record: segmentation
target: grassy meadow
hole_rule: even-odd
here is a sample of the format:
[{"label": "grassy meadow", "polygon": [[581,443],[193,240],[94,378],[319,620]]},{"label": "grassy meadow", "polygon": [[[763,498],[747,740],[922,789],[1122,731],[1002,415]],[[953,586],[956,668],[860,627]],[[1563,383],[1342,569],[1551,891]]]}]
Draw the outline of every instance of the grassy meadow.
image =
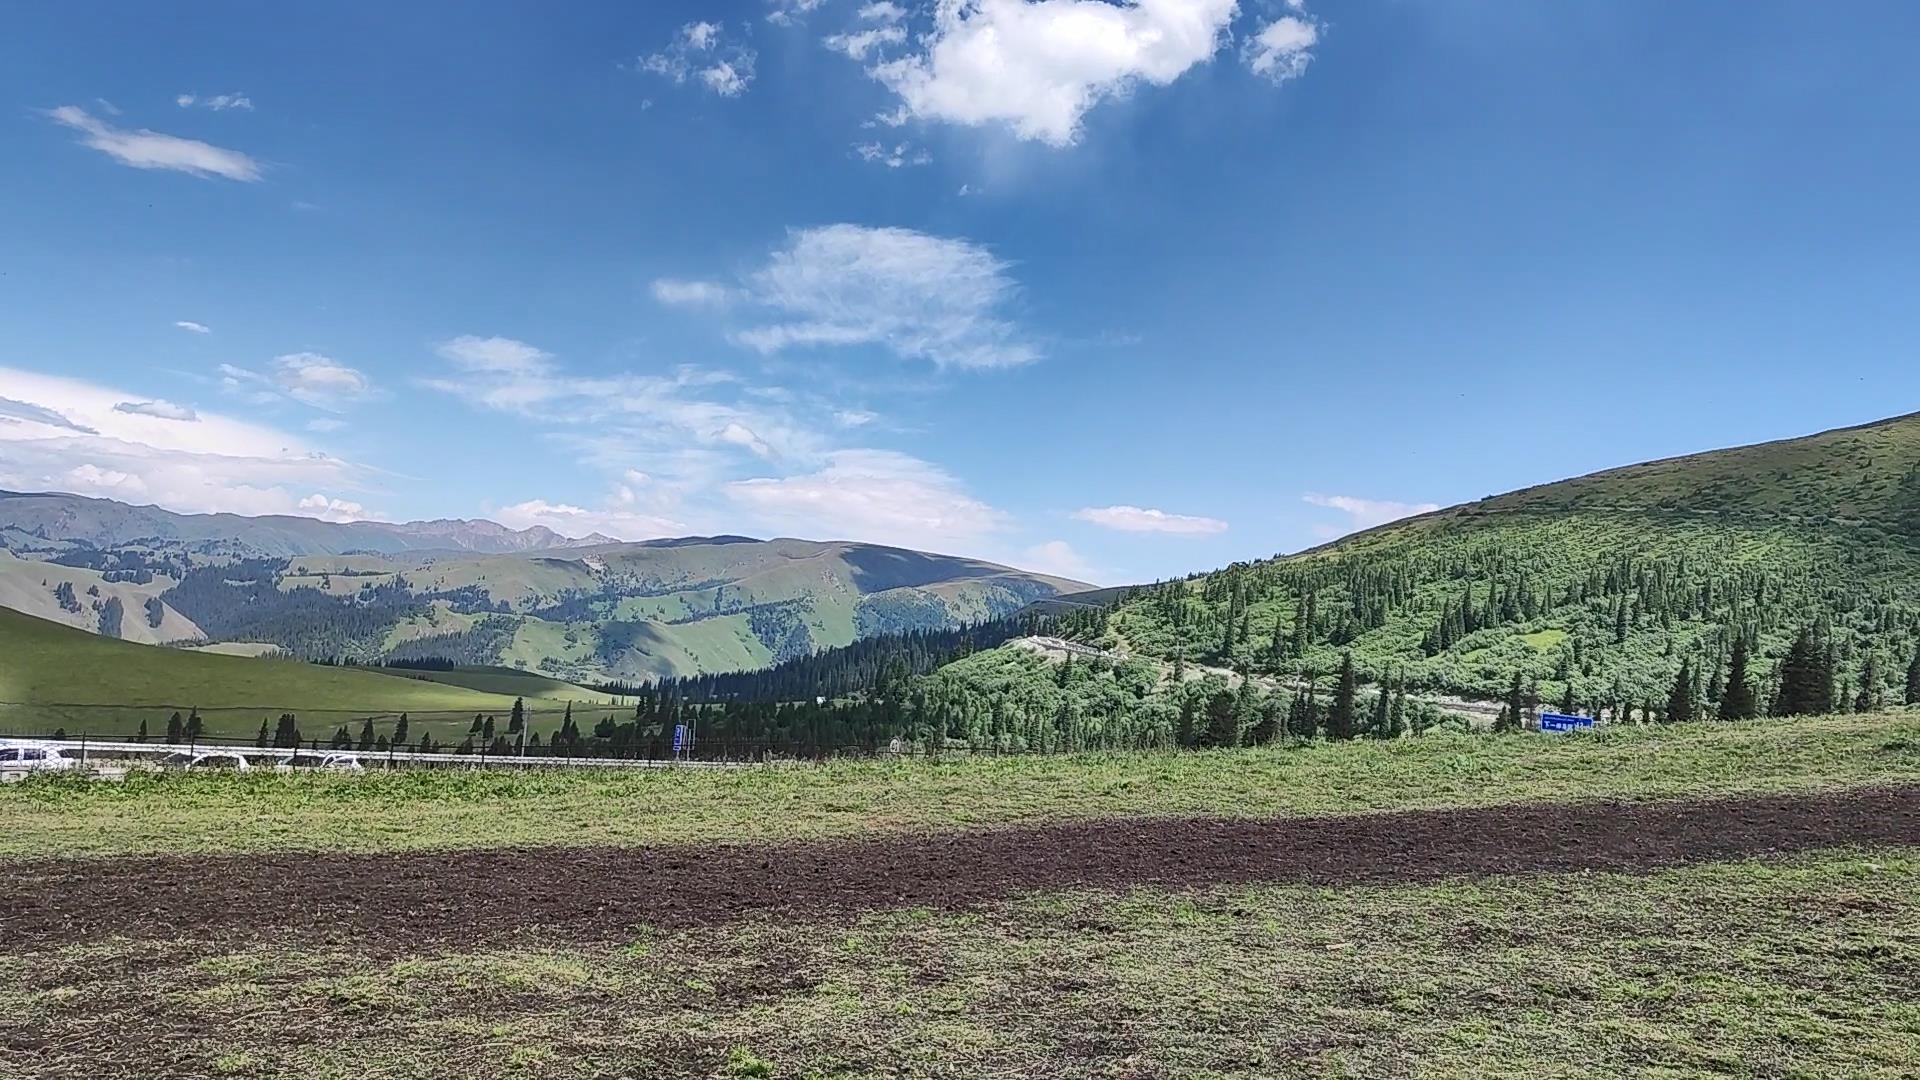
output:
[{"label": "grassy meadow", "polygon": [[1218,751],[873,760],[735,770],[471,771],[458,769],[366,774],[136,775],[117,785],[47,778],[0,787],[0,855],[323,850],[375,851],[553,845],[644,845],[679,842],[745,843],[1000,824],[1151,815],[1263,816],[1373,812],[1599,798],[1640,799],[1798,791],[1920,780],[1920,712],[1882,715],[1624,728],[1571,736],[1433,735],[1403,740]]}]

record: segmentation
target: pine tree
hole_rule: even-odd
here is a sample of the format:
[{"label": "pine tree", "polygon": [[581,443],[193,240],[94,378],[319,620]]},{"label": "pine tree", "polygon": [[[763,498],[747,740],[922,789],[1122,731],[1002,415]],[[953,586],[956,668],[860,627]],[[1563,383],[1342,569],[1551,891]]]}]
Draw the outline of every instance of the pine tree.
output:
[{"label": "pine tree", "polygon": [[1570,678],[1565,687],[1563,697],[1559,706],[1559,710],[1562,715],[1574,715],[1575,711],[1574,686]]},{"label": "pine tree", "polygon": [[1204,744],[1215,747],[1230,748],[1238,746],[1240,741],[1240,719],[1238,698],[1230,691],[1223,689],[1210,696],[1207,705],[1207,727]]},{"label": "pine tree", "polygon": [[1920,704],[1920,649],[1917,649],[1913,660],[1908,669],[1906,680],[1904,703],[1910,705]]},{"label": "pine tree", "polygon": [[140,722],[138,730],[134,738],[134,742],[139,743],[145,743],[149,736],[148,725],[147,720],[143,717]]},{"label": "pine tree", "polygon": [[1665,716],[1665,722],[1671,724],[1691,721],[1695,715],[1695,704],[1694,681],[1690,660],[1683,659],[1682,665],[1676,676],[1670,693]]},{"label": "pine tree", "polygon": [[196,708],[191,708],[185,722],[184,731],[187,740],[191,743],[197,742],[202,736],[204,729],[204,723]]},{"label": "pine tree", "polygon": [[1397,739],[1407,731],[1407,699],[1403,673],[1395,688],[1389,718],[1389,737]]},{"label": "pine tree", "polygon": [[363,719],[363,724],[356,743],[356,748],[363,753],[373,749],[376,737],[372,717]]},{"label": "pine tree", "polygon": [[516,697],[511,710],[507,731],[508,734],[518,734],[523,730],[525,723],[525,706],[523,697]]},{"label": "pine tree", "polygon": [[1344,653],[1335,695],[1327,718],[1326,727],[1329,738],[1340,740],[1353,739],[1356,729],[1357,676],[1354,666],[1351,651]]},{"label": "pine tree", "polygon": [[1391,723],[1391,696],[1384,683],[1376,694],[1368,733],[1370,737],[1377,739],[1392,738]]},{"label": "pine tree", "polygon": [[1803,628],[1780,663],[1778,692],[1772,714],[1778,716],[1820,715],[1833,711],[1832,671],[1815,642],[1810,628]]},{"label": "pine tree", "polygon": [[1501,733],[1521,730],[1525,707],[1522,672],[1515,671],[1508,697],[1494,725],[1494,731]]},{"label": "pine tree", "polygon": [[1861,678],[1860,689],[1852,704],[1855,712],[1862,713],[1878,711],[1882,704],[1877,654],[1869,651]]},{"label": "pine tree", "polygon": [[164,739],[168,744],[175,745],[184,743],[184,724],[181,714],[176,711],[169,718]]},{"label": "pine tree", "polygon": [[1757,712],[1757,703],[1748,672],[1749,654],[1745,634],[1738,634],[1735,640],[1730,660],[1726,683],[1722,691],[1718,708],[1718,718],[1724,720],[1741,720],[1753,718]]},{"label": "pine tree", "polygon": [[390,743],[395,746],[403,746],[407,744],[409,735],[409,715],[403,711],[399,716]]},{"label": "pine tree", "polygon": [[268,747],[270,738],[268,722],[264,717],[255,741],[256,748],[264,749]]}]

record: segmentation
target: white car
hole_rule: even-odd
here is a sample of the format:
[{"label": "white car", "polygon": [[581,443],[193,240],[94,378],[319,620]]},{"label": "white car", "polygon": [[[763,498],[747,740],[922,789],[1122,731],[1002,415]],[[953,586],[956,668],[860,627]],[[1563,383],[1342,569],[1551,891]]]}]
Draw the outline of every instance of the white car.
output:
[{"label": "white car", "polygon": [[356,755],[346,753],[301,751],[293,754],[277,762],[274,767],[276,772],[288,772],[307,769],[334,771],[357,772],[365,771]]},{"label": "white car", "polygon": [[78,768],[80,763],[76,760],[67,756],[60,748],[40,743],[19,741],[0,742],[0,775],[9,778],[18,778],[30,773],[68,770]]},{"label": "white car", "polygon": [[232,751],[211,750],[194,752],[178,751],[165,755],[159,759],[158,764],[164,767],[182,768],[192,771],[220,771],[245,772],[251,770],[251,765],[242,754]]}]

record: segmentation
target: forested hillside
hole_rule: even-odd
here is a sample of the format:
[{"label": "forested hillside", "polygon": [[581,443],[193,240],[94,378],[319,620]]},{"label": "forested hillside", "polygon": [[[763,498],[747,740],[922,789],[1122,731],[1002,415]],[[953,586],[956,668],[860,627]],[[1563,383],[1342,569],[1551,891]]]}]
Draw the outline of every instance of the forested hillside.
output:
[{"label": "forested hillside", "polygon": [[1758,703],[1764,708],[1779,693],[1779,662],[1803,631],[1832,672],[1834,699],[1850,706],[1904,700],[1920,631],[1920,415],[1840,431],[1625,468],[1505,495],[1373,530],[1318,550],[1135,590],[1089,639],[1133,652],[1292,678],[1328,674],[1351,652],[1363,678],[1493,700],[1510,695],[1516,674],[1528,699],[1611,711],[1666,704],[1684,664],[1698,710],[1717,706],[1735,650],[1744,644]]}]

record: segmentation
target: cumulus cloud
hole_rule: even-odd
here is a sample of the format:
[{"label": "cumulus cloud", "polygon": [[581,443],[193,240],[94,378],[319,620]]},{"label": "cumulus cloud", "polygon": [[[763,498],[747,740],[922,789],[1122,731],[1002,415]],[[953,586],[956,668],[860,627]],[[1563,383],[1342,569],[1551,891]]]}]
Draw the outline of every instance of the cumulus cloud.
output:
[{"label": "cumulus cloud", "polygon": [[204,178],[218,177],[243,182],[253,182],[262,179],[263,170],[258,162],[242,152],[219,147],[200,141],[142,129],[134,130],[120,128],[96,117],[79,106],[68,105],[51,110],[47,115],[55,122],[82,133],[81,143],[99,151],[130,167],[177,171]]},{"label": "cumulus cloud", "polygon": [[779,25],[790,25],[798,23],[802,17],[821,6],[824,0],[767,0],[771,9],[766,17],[767,21]]},{"label": "cumulus cloud", "polygon": [[1345,528],[1321,527],[1316,530],[1323,536],[1341,535],[1345,532],[1361,530],[1407,517],[1437,511],[1440,507],[1434,503],[1409,503],[1387,500],[1369,499],[1344,495],[1310,494],[1302,496],[1303,501],[1311,505],[1337,510],[1347,515],[1349,520]]},{"label": "cumulus cloud", "polygon": [[313,492],[349,492],[365,486],[365,469],[309,448],[294,436],[251,422],[175,406],[198,417],[191,423],[147,409],[121,409],[127,404],[160,404],[113,387],[19,369],[0,368],[0,382],[11,396],[0,404],[0,487],[16,490],[53,490],[154,503],[184,512],[297,513],[300,499]]},{"label": "cumulus cloud", "polygon": [[314,407],[332,410],[343,408],[346,403],[369,396],[373,384],[363,372],[320,354],[304,352],[284,355],[275,358],[272,376],[275,383],[291,398]]},{"label": "cumulus cloud", "polygon": [[752,478],[727,484],[725,494],[739,507],[778,530],[804,536],[848,538],[933,550],[961,550],[1008,526],[1008,516],[968,494],[958,480],[935,465],[903,453],[869,449],[848,449],[828,453],[824,468],[797,476]]},{"label": "cumulus cloud", "polygon": [[1217,518],[1170,513],[1161,510],[1126,505],[1082,508],[1073,514],[1076,519],[1118,531],[1166,534],[1184,536],[1201,536],[1218,534],[1228,529],[1228,523]]},{"label": "cumulus cloud", "polygon": [[1037,360],[1041,354],[1001,313],[1018,292],[1005,263],[983,247],[961,239],[939,237],[908,229],[837,225],[791,231],[788,246],[774,253],[766,266],[750,276],[747,289],[757,302],[788,317],[736,333],[735,340],[764,353],[818,345],[879,345],[906,359],[928,360],[942,367],[979,368],[1016,366]]},{"label": "cumulus cloud", "polygon": [[734,298],[733,290],[716,282],[662,278],[652,282],[650,288],[656,302],[673,306],[724,306]]},{"label": "cumulus cloud", "polygon": [[202,96],[185,93],[176,96],[175,101],[180,108],[191,108],[196,106],[214,111],[238,110],[249,111],[254,110],[254,104],[245,93],[237,93]]},{"label": "cumulus cloud", "polygon": [[750,47],[726,42],[723,28],[715,22],[698,21],[684,24],[664,49],[640,58],[637,65],[641,71],[668,79],[677,85],[686,83],[690,78],[720,96],[735,97],[745,92],[752,83],[757,55]]},{"label": "cumulus cloud", "polygon": [[1317,22],[1301,14],[1283,16],[1274,20],[1248,39],[1243,53],[1246,63],[1253,72],[1278,83],[1304,75],[1312,58],[1312,50],[1319,42],[1319,26]]},{"label": "cumulus cloud", "polygon": [[320,493],[315,493],[302,498],[295,507],[301,515],[336,522],[378,520],[378,515],[370,515],[364,506],[357,502],[329,497]]},{"label": "cumulus cloud", "polygon": [[1019,137],[1063,147],[1077,141],[1083,116],[1100,102],[1122,96],[1140,84],[1164,86],[1215,55],[1236,12],[1236,0],[1133,0],[1119,4],[1100,0],[945,0],[936,7],[932,30],[921,39],[919,51],[874,65],[869,72],[899,98],[897,117],[972,126],[1004,124]]},{"label": "cumulus cloud", "polygon": [[145,401],[124,401],[115,404],[113,409],[117,412],[150,416],[163,419],[187,422],[195,422],[200,418],[193,409],[160,399]]},{"label": "cumulus cloud", "polygon": [[173,325],[177,328],[197,334],[207,334],[211,333],[210,327],[198,322],[187,320],[178,320]]}]

